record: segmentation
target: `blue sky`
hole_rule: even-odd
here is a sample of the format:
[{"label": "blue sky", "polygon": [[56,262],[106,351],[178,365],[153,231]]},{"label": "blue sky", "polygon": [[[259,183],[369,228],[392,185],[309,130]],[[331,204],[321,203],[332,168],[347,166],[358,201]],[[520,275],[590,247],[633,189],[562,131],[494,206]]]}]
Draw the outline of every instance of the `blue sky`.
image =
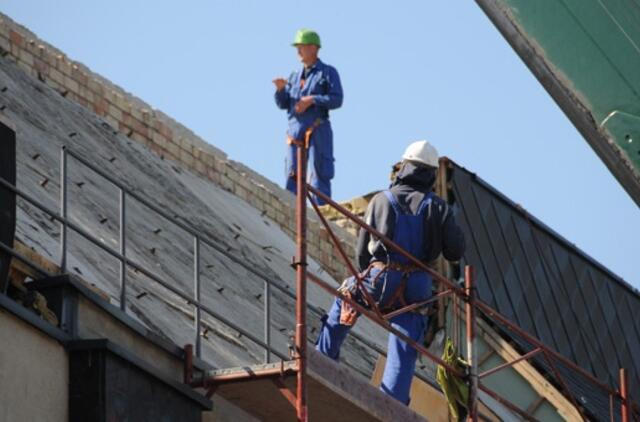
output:
[{"label": "blue sky", "polygon": [[278,183],[283,180],[285,114],[274,106],[272,78],[287,75],[299,65],[290,42],[298,27],[314,27],[322,37],[321,59],[339,68],[345,92],[344,106],[332,114],[336,160],[335,199],[347,199],[387,186],[389,169],[412,140],[428,139],[444,154],[477,174],[638,289],[640,280],[633,263],[640,237],[640,211],[603,164],[473,1],[310,1],[159,1],[3,0],[0,10],[82,63],[171,116],[229,155]]}]

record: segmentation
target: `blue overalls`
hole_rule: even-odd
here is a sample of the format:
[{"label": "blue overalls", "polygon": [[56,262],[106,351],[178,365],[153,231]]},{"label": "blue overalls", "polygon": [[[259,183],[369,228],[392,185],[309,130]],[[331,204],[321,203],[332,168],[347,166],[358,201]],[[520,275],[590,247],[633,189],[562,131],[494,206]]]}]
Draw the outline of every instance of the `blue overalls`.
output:
[{"label": "blue overalls", "polygon": [[[342,106],[343,93],[339,76],[337,70],[319,60],[305,73],[305,69],[292,73],[285,88],[275,93],[275,101],[279,108],[287,110],[288,118],[287,138],[304,143],[307,129],[313,128],[309,146],[309,162],[314,164],[310,170],[308,179],[310,184],[327,195],[331,197],[331,180],[334,176],[333,135],[331,125],[329,121],[329,110]],[[285,167],[286,189],[296,194],[297,146],[289,141],[285,161]],[[295,105],[304,96],[313,96],[314,104],[301,114],[295,113]],[[314,199],[320,206],[325,203],[314,195]]]},{"label": "blue overalls", "polygon": [[[406,267],[410,264],[408,259],[393,251],[389,253],[389,261],[386,269],[370,266],[363,281],[364,286],[383,312],[391,311],[409,304],[427,300],[432,294],[432,280],[430,275],[422,271],[402,272],[393,268]],[[393,334],[390,334],[388,340],[387,359],[380,389],[404,404],[408,404],[410,399],[409,394],[417,357],[417,351]],[[425,212],[431,200],[431,193],[427,195],[421,204],[416,215],[402,209],[390,191],[384,192],[395,212],[395,225],[393,241],[416,258],[422,259],[424,247],[424,230]],[[342,300],[337,297],[329,313],[323,317],[323,324],[316,345],[316,349],[334,360],[338,360],[341,346],[351,327],[340,323]],[[393,327],[419,343],[423,341],[424,332],[426,327],[426,317],[417,312],[406,312],[391,319],[390,322]],[[352,277],[345,282],[350,285],[355,300],[364,305],[363,295],[356,287],[356,278]],[[398,300],[398,290],[404,284],[403,300]]]}]

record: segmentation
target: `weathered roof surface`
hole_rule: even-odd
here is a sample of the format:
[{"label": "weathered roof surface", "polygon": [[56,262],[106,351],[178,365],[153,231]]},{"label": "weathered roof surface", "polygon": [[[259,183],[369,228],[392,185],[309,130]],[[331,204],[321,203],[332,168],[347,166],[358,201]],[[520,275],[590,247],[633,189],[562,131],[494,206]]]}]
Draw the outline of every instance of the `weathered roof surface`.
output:
[{"label": "weathered roof surface", "polygon": [[[290,267],[291,257],[295,255],[295,244],[278,226],[244,201],[153,153],[142,145],[125,137],[88,110],[64,98],[5,59],[0,57],[0,89],[0,104],[6,107],[3,112],[17,127],[17,186],[54,210],[59,210],[60,151],[63,144],[150,202],[194,228],[201,236],[226,250],[226,255],[202,244],[201,251],[202,299],[204,304],[259,338],[263,338],[264,279],[249,270],[254,270],[290,292],[294,292],[294,273]],[[127,202],[127,257],[186,293],[193,292],[193,240],[191,236],[130,198]],[[68,170],[69,215],[72,221],[112,248],[118,250],[118,189],[69,157]],[[150,328],[179,345],[194,342],[192,307],[184,300],[131,269],[128,273],[128,312]],[[207,333],[203,341],[203,358],[215,367],[226,367],[262,362],[263,349],[215,319],[203,313],[204,328]],[[119,262],[69,230],[68,270],[99,286],[117,305],[119,294]],[[60,226],[39,210],[18,199],[17,238],[54,262],[59,262]],[[289,338],[294,328],[294,300],[272,288],[272,344],[282,355],[288,355]],[[379,354],[351,337],[345,345],[343,360],[368,378]],[[309,322],[313,330],[317,329],[320,314],[333,300],[321,290],[310,284],[308,295],[310,305]],[[355,330],[382,349],[386,343],[386,334],[365,320]],[[327,280],[331,280],[313,260],[308,269]],[[241,258],[241,263],[231,261],[228,254]]]},{"label": "weathered roof surface", "polygon": [[542,2],[525,0],[475,0],[557,103],[637,204],[640,204],[640,6],[637,1],[619,0],[586,1],[582,0],[554,0]]},{"label": "weathered roof surface", "polygon": [[[458,214],[458,219],[466,235],[467,251],[463,261],[476,267],[479,297],[505,316],[615,389],[618,383],[618,372],[621,367],[628,369],[634,400],[640,400],[640,296],[636,290],[471,172],[451,162],[451,187]],[[573,376],[571,385],[588,401],[603,401],[598,391],[583,379]],[[530,346],[514,333],[507,333],[529,350]],[[603,410],[608,418],[608,398],[605,394]]]}]

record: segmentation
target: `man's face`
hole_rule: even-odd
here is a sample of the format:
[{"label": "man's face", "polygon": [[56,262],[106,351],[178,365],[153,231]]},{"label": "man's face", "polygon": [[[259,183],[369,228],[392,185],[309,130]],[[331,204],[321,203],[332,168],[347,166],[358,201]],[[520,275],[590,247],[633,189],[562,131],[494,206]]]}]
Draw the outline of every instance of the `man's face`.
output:
[{"label": "man's face", "polygon": [[298,56],[300,60],[303,64],[308,65],[313,64],[317,59],[318,51],[319,47],[315,45],[307,44],[299,44],[296,45]]}]

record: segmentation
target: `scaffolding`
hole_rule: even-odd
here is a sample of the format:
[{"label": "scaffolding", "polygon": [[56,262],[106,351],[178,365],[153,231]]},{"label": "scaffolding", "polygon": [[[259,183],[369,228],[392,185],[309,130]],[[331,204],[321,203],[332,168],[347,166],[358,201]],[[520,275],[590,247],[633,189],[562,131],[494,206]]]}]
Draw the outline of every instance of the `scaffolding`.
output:
[{"label": "scaffolding", "polygon": [[[469,384],[470,392],[468,407],[470,421],[478,420],[477,403],[479,390],[526,420],[537,420],[533,416],[481,383],[482,378],[526,360],[542,355],[559,386],[585,421],[587,416],[558,370],[555,363],[560,363],[586,379],[608,395],[611,420],[614,420],[614,402],[619,400],[621,421],[639,420],[640,407],[629,399],[626,370],[619,369],[619,388],[613,389],[571,361],[548,347],[476,297],[474,270],[467,265],[464,272],[465,284],[463,289],[430,268],[321,192],[306,183],[307,149],[302,143],[297,150],[296,241],[296,255],[292,265],[296,272],[296,295],[275,283],[191,226],[178,220],[132,191],[78,154],[63,146],[60,156],[60,192],[59,211],[51,209],[35,198],[4,179],[0,178],[0,187],[6,189],[47,214],[61,225],[60,248],[60,271],[64,273],[66,269],[68,230],[73,230],[120,262],[120,308],[126,312],[126,268],[130,267],[187,301],[194,307],[194,345],[185,345],[184,382],[193,387],[207,389],[207,396],[211,397],[220,384],[263,378],[271,379],[279,391],[295,410],[297,420],[308,421],[308,350],[306,314],[308,308],[320,312],[306,302],[306,288],[308,279],[332,295],[338,296],[371,321],[403,340],[420,354],[445,368]],[[361,287],[363,280],[351,262],[331,227],[312,199],[311,194],[323,199],[329,206],[384,243],[387,247],[404,256],[413,264],[430,275],[441,287],[440,292],[428,300],[384,314],[371,300],[366,307],[339,293],[337,289],[307,270],[307,245],[306,232],[308,199],[351,275]],[[184,293],[159,276],[147,270],[126,255],[126,222],[125,203],[132,199],[138,201],[152,211],[193,236],[194,289],[192,294]],[[205,244],[245,268],[264,282],[265,296],[264,310],[265,324],[264,339],[259,338],[202,303],[200,295],[200,244]],[[389,320],[393,317],[452,295],[464,302],[466,318],[466,345],[469,373],[461,373],[425,348],[391,326]],[[118,251],[107,246],[89,232],[69,220],[67,213],[67,164],[69,156],[119,188],[120,219],[120,245]],[[279,363],[258,372],[252,371],[242,373],[212,374],[194,372],[193,356],[201,357],[201,317],[202,311],[233,329],[265,350],[264,363],[270,363],[272,354],[280,359]],[[534,349],[516,359],[478,374],[478,358],[475,352],[476,318],[482,315],[509,330],[533,345]],[[292,355],[288,357],[272,347],[270,336],[270,296],[273,289],[296,300],[295,342]],[[0,250],[28,265],[47,278],[54,275],[18,252],[13,247],[0,242]],[[376,345],[356,333],[350,334],[379,353],[384,354]],[[283,382],[284,376],[295,376],[295,395]]]},{"label": "scaffolding", "polygon": [[[584,377],[609,395],[611,419],[613,421],[613,399],[620,400],[620,413],[622,422],[631,422],[632,408],[637,407],[628,397],[626,372],[624,368],[620,369],[619,377],[620,387],[615,391],[586,371],[523,330],[476,297],[474,270],[470,265],[464,268],[464,289],[433,270],[372,227],[317,189],[306,183],[307,145],[300,143],[297,148],[296,239],[296,256],[293,263],[296,273],[296,322],[294,359],[295,365],[290,369],[296,373],[296,393],[293,397],[290,390],[279,389],[295,409],[298,421],[308,421],[307,384],[306,289],[308,279],[350,305],[358,312],[407,343],[419,353],[468,383],[470,392],[467,407],[469,421],[478,421],[478,391],[483,392],[525,420],[536,421],[535,417],[481,383],[480,379],[542,354],[556,380],[583,420],[588,420],[584,411],[557,368],[557,361]],[[383,315],[363,286],[363,277],[356,270],[328,222],[310,194],[315,195],[341,214],[382,242],[389,248],[407,258],[411,263],[432,276],[433,280],[441,286],[440,292],[424,302],[411,304]],[[464,302],[466,325],[466,342],[468,373],[462,373],[433,354],[425,347],[392,327],[389,319],[454,294]],[[335,288],[306,270],[307,264],[306,226],[307,218],[307,199],[311,205],[349,271],[354,278],[368,305],[363,306],[351,298],[342,294]],[[520,357],[479,374],[478,369],[478,358],[475,350],[476,324],[478,312],[501,324],[536,347]],[[193,381],[191,365],[187,362],[185,369],[185,381],[196,387],[209,386],[209,394],[215,391],[216,382],[224,381],[203,377]],[[259,373],[236,375],[236,381],[281,375],[283,371],[268,371],[263,374]]]}]

